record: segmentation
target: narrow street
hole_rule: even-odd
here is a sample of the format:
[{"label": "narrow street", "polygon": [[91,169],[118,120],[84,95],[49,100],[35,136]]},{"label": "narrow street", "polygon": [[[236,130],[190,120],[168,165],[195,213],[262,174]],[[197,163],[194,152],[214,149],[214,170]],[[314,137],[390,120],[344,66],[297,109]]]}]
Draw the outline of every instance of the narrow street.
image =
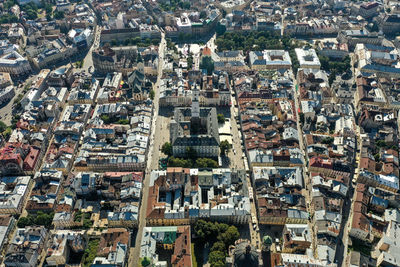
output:
[{"label": "narrow street", "polygon": [[230,110],[231,117],[230,120],[231,125],[232,143],[232,149],[229,151],[228,156],[230,160],[230,167],[236,169],[244,169],[244,162],[243,158],[244,154],[243,151],[243,147],[241,144],[241,139],[239,134],[240,130],[239,131],[238,123],[235,118],[236,112],[235,114],[235,109],[237,109],[237,106],[233,106],[234,100],[234,99],[231,94],[231,100],[232,104]]},{"label": "narrow street", "polygon": [[[300,122],[299,110],[300,108],[300,96],[298,90],[298,86],[296,78],[293,73],[292,79],[293,83],[293,88],[295,105],[296,119],[298,135],[299,144],[300,148],[303,152],[305,162],[303,166],[303,172],[304,190],[303,194],[305,198],[306,202],[307,210],[312,219],[313,218],[313,214],[312,195],[311,196],[312,190],[312,182],[307,170],[308,161],[308,157],[306,149],[304,142],[304,137]],[[316,239],[317,237],[315,231],[314,222],[311,218],[311,220],[308,221],[309,229],[311,229],[312,241],[312,247],[315,257],[316,255]]]},{"label": "narrow street", "polygon": [[[229,157],[231,160],[231,168],[238,169],[245,169],[245,160],[247,160],[244,151],[244,145],[242,145],[241,130],[239,129],[240,123],[235,117],[238,116],[237,112],[239,112],[239,103],[237,103],[233,96],[234,88],[231,88],[231,103],[232,103],[230,111],[231,114],[231,118],[232,148],[230,152]],[[260,237],[257,213],[257,211],[254,199],[255,194],[253,193],[253,200],[250,200],[250,214],[249,225],[250,237],[252,245],[258,249],[261,249],[261,237]],[[246,181],[248,186],[249,192],[255,192],[253,189],[253,185],[251,181],[251,177],[248,172],[246,175]]]},{"label": "narrow street", "polygon": [[158,119],[159,107],[159,99],[160,95],[159,86],[162,77],[163,71],[164,55],[166,43],[165,36],[162,32],[162,39],[159,48],[159,56],[158,75],[156,83],[153,86],[155,93],[153,104],[153,115],[154,113],[152,124],[150,141],[147,161],[147,165],[144,182],[142,190],[142,194],[140,208],[138,227],[138,233],[136,237],[135,245],[130,251],[128,263],[128,266],[138,266],[140,257],[140,247],[142,236],[143,229],[146,225],[146,215],[148,194],[150,178],[151,171],[158,169],[159,151],[161,136],[161,131],[166,131],[167,129],[161,129],[161,125],[162,123],[160,119]]},{"label": "narrow street", "polygon": [[[348,254],[348,246],[350,226],[352,222],[352,213],[356,195],[352,180],[350,180],[349,187],[347,195],[345,204],[343,206],[342,215],[343,215],[342,219],[341,230],[338,238],[340,240],[337,245],[335,257],[335,263],[336,261],[339,267],[346,263],[347,258]],[[358,152],[357,151],[362,144],[359,144],[360,140],[360,128],[356,125],[356,132],[355,153],[352,164],[352,171],[350,175],[350,179],[354,178],[358,164],[357,156]],[[355,118],[355,112],[353,108],[353,115]]]}]

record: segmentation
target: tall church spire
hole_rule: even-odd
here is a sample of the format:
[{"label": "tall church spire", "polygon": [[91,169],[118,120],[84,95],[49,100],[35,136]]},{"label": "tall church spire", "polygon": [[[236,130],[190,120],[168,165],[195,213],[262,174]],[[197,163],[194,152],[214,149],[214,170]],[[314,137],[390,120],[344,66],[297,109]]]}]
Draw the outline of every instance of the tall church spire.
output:
[{"label": "tall church spire", "polygon": [[192,118],[196,118],[200,117],[199,97],[199,88],[198,90],[196,83],[192,91],[192,101],[191,112]]}]

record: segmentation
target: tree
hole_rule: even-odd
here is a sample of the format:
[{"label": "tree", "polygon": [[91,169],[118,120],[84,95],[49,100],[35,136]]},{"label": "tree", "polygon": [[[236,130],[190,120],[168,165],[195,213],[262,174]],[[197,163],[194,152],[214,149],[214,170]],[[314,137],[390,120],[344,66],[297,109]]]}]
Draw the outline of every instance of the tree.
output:
[{"label": "tree", "polygon": [[203,57],[201,62],[200,64],[200,68],[203,69],[207,70],[207,74],[210,75],[211,75],[214,70],[214,63],[210,56],[206,56],[204,57]]},{"label": "tree", "polygon": [[4,122],[0,121],[0,132],[4,132],[7,128],[7,126]]},{"label": "tree", "polygon": [[217,115],[217,116],[218,123],[222,123],[221,124],[225,122],[225,118],[223,114],[222,115],[221,113]]},{"label": "tree", "polygon": [[111,121],[110,117],[107,115],[101,115],[101,117],[100,117],[103,121],[105,124],[109,124]]},{"label": "tree", "polygon": [[157,45],[161,42],[157,39],[152,39],[151,41],[152,45]]},{"label": "tree", "polygon": [[36,225],[42,225],[46,227],[50,227],[54,216],[54,214],[50,213],[51,214],[44,213],[39,211],[37,214],[36,218],[34,218],[34,221]]},{"label": "tree", "polygon": [[226,261],[225,253],[220,251],[212,251],[209,255],[209,262],[212,267],[221,266],[225,266],[225,259]]},{"label": "tree", "polygon": [[141,265],[144,267],[146,267],[150,265],[151,263],[150,259],[149,259],[146,257],[144,257],[141,261]]},{"label": "tree", "polygon": [[228,153],[232,146],[227,140],[224,140],[220,142],[220,147],[221,155],[223,155],[223,156],[227,154],[225,153]]},{"label": "tree", "polygon": [[27,217],[21,217],[18,221],[17,226],[21,228],[23,228],[29,225],[31,225],[31,220]]},{"label": "tree", "polygon": [[211,267],[225,267],[226,265],[227,264],[221,261],[219,261],[217,262],[212,264]]},{"label": "tree", "polygon": [[191,53],[187,59],[187,69],[190,70],[192,69],[193,65],[193,55],[192,57]]},{"label": "tree", "polygon": [[238,229],[234,226],[229,226],[229,228],[225,231],[227,232],[222,233],[218,236],[218,240],[222,241],[225,245],[227,249],[229,246],[234,244],[235,242],[240,236]]},{"label": "tree", "polygon": [[321,142],[323,144],[331,145],[333,143],[334,139],[333,137],[328,137],[324,138]]},{"label": "tree", "polygon": [[112,39],[111,42],[111,46],[117,46],[118,42],[116,39]]},{"label": "tree", "polygon": [[21,10],[25,11],[30,9],[36,11],[38,10],[38,7],[35,2],[30,2],[26,4],[21,6]]},{"label": "tree", "polygon": [[207,16],[207,12],[204,10],[203,9],[200,13],[200,17],[201,19],[205,19]]},{"label": "tree", "polygon": [[14,15],[9,14],[5,14],[0,16],[0,24],[11,23],[19,22],[18,21],[18,17],[17,17]]},{"label": "tree", "polygon": [[183,3],[182,6],[183,9],[185,9],[189,10],[191,6],[190,2],[181,2],[179,3]]},{"label": "tree", "polygon": [[117,124],[128,125],[129,123],[129,119],[119,119],[117,122]]},{"label": "tree", "polygon": [[131,38],[131,44],[134,45],[135,45],[141,42],[141,38],[139,37],[134,37],[136,38]]},{"label": "tree", "polygon": [[152,90],[150,90],[150,94],[149,95],[151,100],[154,100],[155,94],[155,92],[152,88]]},{"label": "tree", "polygon": [[57,11],[55,12],[53,17],[56,19],[63,19],[64,17],[64,12],[60,11]]},{"label": "tree", "polygon": [[216,223],[217,233],[223,233],[227,231],[229,227],[229,225],[224,223]]},{"label": "tree", "polygon": [[53,10],[52,5],[46,3],[44,6],[44,7],[46,14],[51,14]]},{"label": "tree", "polygon": [[4,10],[8,10],[9,9],[13,6],[17,4],[17,1],[15,0],[7,0],[9,1],[5,1],[3,5]]},{"label": "tree", "polygon": [[192,166],[193,165],[191,160],[189,159],[176,158],[172,156],[171,155],[168,159],[168,166],[171,167],[176,167],[191,168]]},{"label": "tree", "polygon": [[48,228],[51,226],[54,215],[54,213],[53,212],[49,213],[45,213],[41,211],[39,211],[36,216],[29,215],[26,217],[21,217],[18,221],[17,226],[21,228],[23,228],[27,226],[37,225],[41,225],[46,227]]},{"label": "tree", "polygon": [[329,58],[325,56],[320,55],[318,56],[320,61],[321,67],[324,70],[328,71],[330,70],[329,59]]},{"label": "tree", "polygon": [[216,168],[218,167],[218,163],[214,160],[209,158],[197,158],[195,162],[195,167],[200,168]]},{"label": "tree", "polygon": [[[200,243],[207,243],[205,242],[213,243],[218,241],[219,239],[218,237],[223,233],[224,233],[229,229],[229,225],[228,225],[224,223],[213,222],[202,220],[198,220],[194,226],[194,231],[196,235],[199,239]],[[221,241],[224,245],[225,248],[227,246]],[[220,245],[216,245],[216,247],[218,246]]]},{"label": "tree", "polygon": [[99,240],[97,239],[93,240],[88,241],[88,245],[84,253],[82,262],[84,267],[88,267],[92,265],[94,259],[95,259],[99,245]]},{"label": "tree", "polygon": [[167,142],[165,143],[164,143],[161,149],[162,153],[163,153],[168,156],[172,156],[172,147],[171,143]]},{"label": "tree", "polygon": [[378,140],[376,143],[376,147],[381,148],[383,148],[387,146],[386,142],[383,140]]},{"label": "tree", "polygon": [[32,9],[29,9],[26,11],[27,17],[29,20],[33,20],[37,19],[38,15],[37,16],[37,11],[36,11]]},{"label": "tree", "polygon": [[9,140],[8,139],[10,136],[12,132],[12,128],[11,127],[7,127],[7,129],[2,133],[5,140]]},{"label": "tree", "polygon": [[220,251],[225,253],[226,249],[225,245],[222,241],[218,241],[214,243],[211,249],[211,251]]},{"label": "tree", "polygon": [[336,73],[334,70],[329,76],[328,80],[329,84],[330,87],[333,83],[333,82],[336,78]]},{"label": "tree", "polygon": [[203,159],[201,158],[199,159],[197,159],[195,163],[195,166],[198,168],[207,168],[208,166],[207,162]]}]

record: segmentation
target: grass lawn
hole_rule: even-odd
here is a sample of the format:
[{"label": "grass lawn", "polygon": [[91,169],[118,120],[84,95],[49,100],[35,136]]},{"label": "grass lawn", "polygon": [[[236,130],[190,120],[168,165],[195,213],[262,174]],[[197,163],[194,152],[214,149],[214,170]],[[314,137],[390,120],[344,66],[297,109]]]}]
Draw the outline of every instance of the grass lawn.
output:
[{"label": "grass lawn", "polygon": [[198,266],[196,256],[195,254],[194,243],[191,243],[191,249],[192,261],[192,265],[193,267],[197,267]]}]

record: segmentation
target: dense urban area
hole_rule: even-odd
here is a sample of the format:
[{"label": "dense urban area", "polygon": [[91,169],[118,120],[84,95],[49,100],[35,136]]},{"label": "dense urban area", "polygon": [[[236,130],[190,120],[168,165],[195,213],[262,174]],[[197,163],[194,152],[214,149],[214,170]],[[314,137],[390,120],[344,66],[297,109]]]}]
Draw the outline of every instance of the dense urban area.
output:
[{"label": "dense urban area", "polygon": [[399,169],[400,79],[400,2],[395,0],[364,1],[353,0],[0,0],[0,266],[135,267],[259,267],[264,266],[313,267],[400,266],[400,196]]}]

